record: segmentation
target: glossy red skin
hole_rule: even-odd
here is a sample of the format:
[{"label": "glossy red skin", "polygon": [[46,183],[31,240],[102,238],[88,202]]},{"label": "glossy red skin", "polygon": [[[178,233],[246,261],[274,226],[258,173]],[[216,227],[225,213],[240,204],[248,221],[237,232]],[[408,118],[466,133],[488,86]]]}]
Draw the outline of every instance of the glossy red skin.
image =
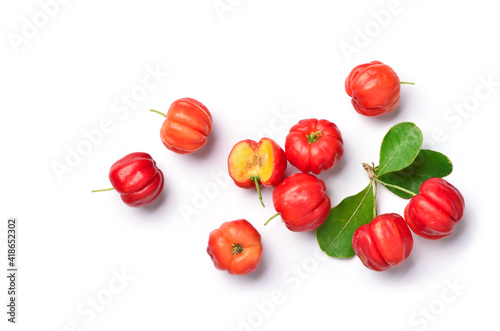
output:
[{"label": "glossy red skin", "polygon": [[164,185],[164,177],[162,171],[157,167],[155,162],[149,154],[140,152],[136,152],[127,155],[113,164],[110,169],[109,176],[110,181],[113,187],[121,196],[122,201],[129,206],[134,207],[140,207],[148,204],[152,202],[158,197],[162,190]]},{"label": "glossy red skin", "polygon": [[396,109],[399,103],[400,95],[400,82],[399,78],[392,68],[378,61],[372,61],[372,62],[356,66],[347,77],[345,83],[345,89],[348,95],[352,98],[351,102],[357,112],[366,116],[377,116],[388,113]]},{"label": "glossy red skin", "polygon": [[[311,119],[305,119],[300,121],[290,129],[289,133],[286,138],[285,147],[286,156],[289,162],[301,171],[305,173],[311,172],[315,174],[318,174],[333,167],[342,157],[344,152],[343,141],[341,134],[337,126],[333,123],[324,119],[318,120],[313,118]],[[307,137],[310,133],[321,132],[316,142],[309,142]]]},{"label": "glossy red skin", "polygon": [[352,241],[352,246],[355,253],[361,260],[365,266],[374,271],[381,271],[386,270],[392,266],[398,265],[405,261],[409,256],[413,247],[413,237],[404,219],[398,214],[390,213],[392,214],[383,214],[376,217],[368,224],[363,225],[357,229],[354,233]]},{"label": "glossy red skin", "polygon": [[[285,176],[286,171],[287,167],[287,160],[285,152],[283,150],[276,142],[269,138],[262,138],[258,143],[254,141],[249,139],[243,140],[239,142],[234,146],[230,153],[236,148],[238,144],[244,143],[248,143],[255,152],[256,155],[260,146],[264,140],[270,141],[273,146],[273,154],[274,158],[273,165],[273,171],[271,176],[267,180],[263,180],[259,179],[259,183],[267,187],[275,187],[282,181]],[[235,179],[232,175],[232,171],[229,167],[229,163],[228,161],[229,174],[230,176],[238,187],[250,189],[256,187],[255,182],[249,177],[243,181]]]},{"label": "glossy red skin", "polygon": [[195,99],[189,98],[183,98],[177,100],[172,103],[166,115],[166,119],[162,125],[160,133],[161,139],[166,148],[179,154],[189,154],[193,153],[202,147],[207,141],[207,137],[211,132],[213,123],[211,114],[205,105]]},{"label": "glossy red skin", "polygon": [[[207,251],[217,269],[226,271],[231,274],[240,275],[244,275],[255,271],[260,263],[263,251],[260,233],[246,220],[241,219],[224,223],[217,229],[212,231],[209,236]],[[243,252],[233,255],[233,244],[240,244],[243,248]]]},{"label": "glossy red skin", "polygon": [[427,239],[435,240],[443,238],[451,234],[456,224],[462,218],[465,206],[464,198],[458,189],[442,178],[432,178],[425,181],[420,187],[419,194],[413,197],[405,208],[405,219],[412,231],[416,234]]},{"label": "glossy red skin", "polygon": [[324,182],[313,175],[302,173],[295,173],[284,179],[273,191],[273,202],[275,210],[279,213],[283,221],[288,229],[295,232],[305,232],[314,230],[322,224],[330,212],[331,206],[331,202],[329,197],[326,193],[326,186]]}]

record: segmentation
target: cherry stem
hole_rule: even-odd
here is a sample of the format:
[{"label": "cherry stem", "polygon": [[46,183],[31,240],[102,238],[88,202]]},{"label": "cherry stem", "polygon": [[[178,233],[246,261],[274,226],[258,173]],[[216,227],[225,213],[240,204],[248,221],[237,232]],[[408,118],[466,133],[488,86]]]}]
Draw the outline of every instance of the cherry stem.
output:
[{"label": "cherry stem", "polygon": [[149,111],[157,113],[165,117],[167,117],[167,115],[159,111],[152,109]]},{"label": "cherry stem", "polygon": [[91,191],[92,193],[97,192],[101,192],[115,190],[114,188],[109,188],[105,189],[93,190]]},{"label": "cherry stem", "polygon": [[280,215],[280,213],[277,213],[274,215],[265,222],[264,225],[265,226],[273,219]]},{"label": "cherry stem", "polygon": [[373,214],[373,218],[377,217],[377,192],[378,190],[377,185],[377,181],[371,180],[370,181],[371,186],[373,183],[374,187],[374,197]]},{"label": "cherry stem", "polygon": [[237,256],[235,255],[242,253],[244,250],[242,245],[240,244],[232,244],[232,250],[233,256]]},{"label": "cherry stem", "polygon": [[400,84],[415,85],[415,84],[416,83],[412,82],[401,81]]},{"label": "cherry stem", "polygon": [[385,182],[381,180],[375,175],[374,171],[374,167],[367,164],[368,163],[363,163],[364,168],[368,173],[370,180],[383,184],[384,186],[393,188],[409,194],[412,196],[416,196],[417,194],[411,191],[396,185],[390,184]]},{"label": "cherry stem", "polygon": [[249,178],[255,183],[255,184],[259,198],[260,201],[262,206],[265,207],[260,189],[259,182],[260,178],[257,176],[253,176]]},{"label": "cherry stem", "polygon": [[308,143],[312,144],[313,143],[317,142],[318,140],[321,136],[321,131],[316,131],[318,132],[312,132],[308,135],[306,135],[306,137],[308,141]]}]

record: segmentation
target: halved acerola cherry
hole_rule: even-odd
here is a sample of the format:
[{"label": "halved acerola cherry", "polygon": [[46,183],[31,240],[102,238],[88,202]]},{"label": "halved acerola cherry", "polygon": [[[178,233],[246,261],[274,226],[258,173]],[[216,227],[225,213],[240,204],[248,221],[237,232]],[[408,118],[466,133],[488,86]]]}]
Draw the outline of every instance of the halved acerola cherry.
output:
[{"label": "halved acerola cherry", "polygon": [[259,183],[268,187],[276,187],[284,178],[287,166],[287,162],[286,155],[282,148],[274,141],[268,138],[262,138],[258,143],[252,140],[248,139],[238,142],[232,149],[228,158],[228,168],[230,176],[238,187],[247,188],[256,188],[262,205],[265,206],[263,202],[260,190]]}]

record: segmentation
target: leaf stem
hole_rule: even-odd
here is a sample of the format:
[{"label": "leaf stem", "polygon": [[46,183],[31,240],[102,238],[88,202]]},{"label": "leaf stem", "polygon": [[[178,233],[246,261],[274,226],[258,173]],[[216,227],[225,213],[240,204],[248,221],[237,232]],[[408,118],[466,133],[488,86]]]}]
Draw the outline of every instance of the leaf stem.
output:
[{"label": "leaf stem", "polygon": [[400,190],[401,191],[409,194],[412,196],[416,196],[417,194],[412,191],[406,189],[399,186],[387,183],[382,181],[376,177],[374,179],[375,181],[380,183],[387,187],[389,187]]},{"label": "leaf stem", "polygon": [[266,226],[271,220],[280,215],[280,213],[277,213],[275,214],[264,223],[264,226]]},{"label": "leaf stem", "polygon": [[377,185],[377,181],[371,180],[370,183],[370,185],[374,184],[374,195],[373,212],[373,218],[376,218],[378,213],[377,212],[377,189],[378,191]]},{"label": "leaf stem", "polygon": [[[370,166],[370,165],[366,163],[362,163],[363,167],[367,172],[371,182],[370,183],[373,181],[383,184],[384,186],[393,188],[409,194],[412,196],[416,196],[417,194],[411,191],[396,185],[390,184],[385,182],[381,180],[375,175],[374,170],[374,166]],[[376,200],[376,191],[377,187],[375,182],[375,199],[373,200]]]},{"label": "leaf stem", "polygon": [[374,180],[376,177],[375,173],[374,172],[374,167],[373,167],[366,163],[362,163],[363,167],[367,172],[370,179],[370,180]]},{"label": "leaf stem", "polygon": [[115,190],[114,188],[106,188],[108,189],[103,189],[93,190],[91,191],[92,193],[97,192],[101,192]]}]

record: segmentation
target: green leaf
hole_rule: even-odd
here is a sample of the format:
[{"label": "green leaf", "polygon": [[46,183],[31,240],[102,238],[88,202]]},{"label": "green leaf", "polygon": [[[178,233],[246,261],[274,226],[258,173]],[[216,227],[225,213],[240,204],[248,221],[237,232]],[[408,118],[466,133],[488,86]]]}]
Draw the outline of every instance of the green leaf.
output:
[{"label": "green leaf", "polygon": [[329,214],[325,221],[317,230],[317,239],[321,249],[328,255],[333,257],[342,258],[352,257],[354,254],[352,247],[352,237],[354,232],[358,227],[371,221],[376,216],[374,195],[373,194],[373,184],[371,181],[367,188],[355,195],[346,198],[335,207],[331,209]]},{"label": "green leaf", "polygon": [[376,169],[375,174],[379,177],[385,174],[403,169],[411,165],[417,156],[423,144],[423,136],[421,131],[414,123],[408,122],[402,122],[392,127],[385,136],[382,142],[380,153],[380,158],[379,165]]},{"label": "green leaf", "polygon": [[[411,165],[399,171],[395,172],[387,173],[379,177],[380,180],[386,183],[404,188],[418,194],[420,186],[424,181],[430,178],[436,177],[440,178],[448,176],[452,172],[453,168],[452,164],[449,158],[443,154],[435,151],[422,149],[417,156]],[[386,186],[386,188],[402,198],[406,199],[410,199],[412,195],[392,187]]]}]

